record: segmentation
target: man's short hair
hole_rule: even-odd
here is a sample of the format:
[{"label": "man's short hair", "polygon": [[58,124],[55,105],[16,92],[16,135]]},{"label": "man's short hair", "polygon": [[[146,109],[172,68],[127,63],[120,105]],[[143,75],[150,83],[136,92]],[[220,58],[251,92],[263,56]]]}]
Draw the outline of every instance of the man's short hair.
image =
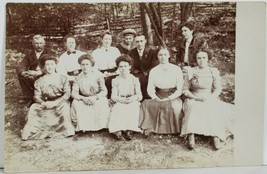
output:
[{"label": "man's short hair", "polygon": [[146,38],[144,33],[142,32],[138,32],[135,37],[144,36],[144,38]]}]

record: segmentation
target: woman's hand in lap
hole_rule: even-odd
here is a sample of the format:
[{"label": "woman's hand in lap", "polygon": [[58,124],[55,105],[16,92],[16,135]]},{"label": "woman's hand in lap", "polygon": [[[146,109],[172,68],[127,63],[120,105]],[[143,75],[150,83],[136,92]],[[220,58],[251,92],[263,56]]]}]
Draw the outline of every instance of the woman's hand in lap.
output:
[{"label": "woman's hand in lap", "polygon": [[41,104],[44,105],[47,109],[51,109],[56,106],[56,103],[52,101],[47,101]]}]

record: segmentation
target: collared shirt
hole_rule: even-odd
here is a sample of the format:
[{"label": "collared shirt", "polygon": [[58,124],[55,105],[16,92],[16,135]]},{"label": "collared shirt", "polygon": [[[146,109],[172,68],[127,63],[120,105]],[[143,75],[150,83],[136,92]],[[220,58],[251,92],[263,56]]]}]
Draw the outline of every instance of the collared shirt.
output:
[{"label": "collared shirt", "polygon": [[[39,59],[40,57],[43,52],[44,51],[39,52],[35,51],[36,56],[39,61]],[[41,67],[40,69],[39,64],[36,68],[36,70],[41,70]]]},{"label": "collared shirt", "polygon": [[116,68],[116,62],[115,62],[117,58],[121,55],[120,51],[115,47],[111,47],[107,48],[101,47],[102,48],[98,48],[92,52],[92,57],[94,58],[95,62],[95,67],[99,69],[100,70],[104,70]]},{"label": "collared shirt", "polygon": [[183,75],[180,67],[177,66],[169,63],[164,65],[160,64],[155,67],[150,71],[149,76],[147,91],[149,95],[152,99],[158,98],[156,94],[155,88],[157,87],[161,89],[172,88],[176,87],[178,89],[168,98],[174,99],[180,96],[182,92],[183,84]]},{"label": "collared shirt", "polygon": [[81,69],[80,64],[78,62],[78,58],[82,55],[86,54],[87,53],[78,50],[74,50],[77,52],[68,55],[67,52],[67,51],[62,54],[59,58],[59,59],[57,67],[57,72],[64,75],[68,75],[68,71],[69,72],[75,71]]},{"label": "collared shirt", "polygon": [[144,48],[141,50],[137,49],[138,53],[140,57],[140,60],[142,58],[143,54],[145,48]]},{"label": "collared shirt", "polygon": [[185,51],[184,62],[189,63],[189,47],[192,41],[193,37],[191,37],[187,39],[185,45]]}]

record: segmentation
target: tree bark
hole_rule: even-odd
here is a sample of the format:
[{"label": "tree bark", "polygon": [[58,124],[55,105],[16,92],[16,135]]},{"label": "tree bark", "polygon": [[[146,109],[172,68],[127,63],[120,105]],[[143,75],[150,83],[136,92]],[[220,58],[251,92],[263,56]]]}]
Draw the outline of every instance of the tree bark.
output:
[{"label": "tree bark", "polygon": [[163,39],[165,38],[164,32],[163,29],[163,24],[164,26],[161,13],[161,3],[159,2],[156,4],[158,5],[157,10],[158,8],[157,12],[158,11],[159,20],[160,24],[160,32]]},{"label": "tree bark", "polygon": [[148,45],[152,45],[154,44],[153,41],[153,35],[151,27],[151,21],[145,9],[146,8],[146,4],[144,3],[139,3],[140,7],[141,22],[144,34],[147,40]]},{"label": "tree bark", "polygon": [[171,33],[171,45],[173,42],[173,38],[174,40],[173,36],[174,38],[174,27],[175,15],[176,3],[173,3],[173,9],[172,16],[172,20]]},{"label": "tree bark", "polygon": [[146,13],[147,13],[150,20],[154,28],[156,35],[160,42],[160,44],[166,46],[166,45],[162,37],[159,32],[154,20],[152,16],[149,12],[149,10],[147,6],[146,5],[144,6]]},{"label": "tree bark", "polygon": [[160,30],[160,20],[157,12],[153,4],[154,3],[149,3],[149,7],[151,12],[151,14],[154,20],[158,30]]},{"label": "tree bark", "polygon": [[113,16],[113,20],[117,19],[116,18],[115,10],[114,5],[115,4],[111,4],[111,8]]},{"label": "tree bark", "polygon": [[181,18],[181,23],[185,23],[188,19],[191,13],[193,7],[193,3],[183,2],[184,3],[180,3],[181,10],[181,14],[180,12],[181,16],[180,16]]}]

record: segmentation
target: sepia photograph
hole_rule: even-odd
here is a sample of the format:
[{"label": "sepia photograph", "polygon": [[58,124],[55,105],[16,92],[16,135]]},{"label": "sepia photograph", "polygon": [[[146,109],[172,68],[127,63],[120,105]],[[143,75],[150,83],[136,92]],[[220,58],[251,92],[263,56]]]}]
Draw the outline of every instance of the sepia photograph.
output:
[{"label": "sepia photograph", "polygon": [[235,166],[235,135],[236,117],[235,113],[236,40],[236,2],[114,2],[112,3],[7,3],[6,9],[5,88],[5,119],[4,123],[5,145],[4,168],[5,172],[29,172],[134,169],[152,169]]}]

